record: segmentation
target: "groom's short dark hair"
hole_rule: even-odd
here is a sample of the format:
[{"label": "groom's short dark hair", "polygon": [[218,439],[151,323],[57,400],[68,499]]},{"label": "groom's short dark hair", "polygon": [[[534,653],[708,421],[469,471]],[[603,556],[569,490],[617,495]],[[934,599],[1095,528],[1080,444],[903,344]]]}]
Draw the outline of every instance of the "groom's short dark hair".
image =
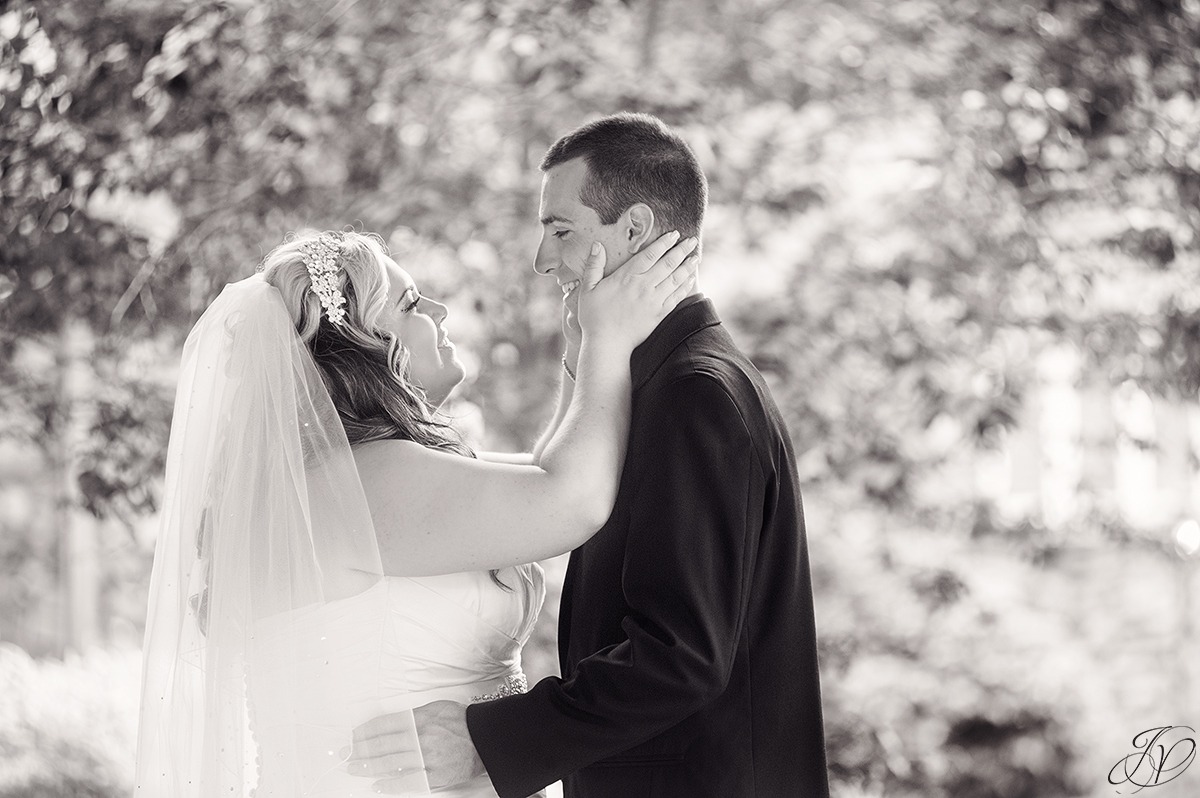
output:
[{"label": "groom's short dark hair", "polygon": [[682,236],[699,235],[707,202],[707,181],[692,150],[682,138],[656,117],[646,114],[625,112],[605,117],[586,124],[559,139],[547,152],[540,165],[542,172],[576,158],[584,158],[588,168],[588,175],[581,190],[580,201],[597,212],[603,225],[613,224],[626,209],[641,201],[653,210],[656,221],[663,231],[678,230]]}]

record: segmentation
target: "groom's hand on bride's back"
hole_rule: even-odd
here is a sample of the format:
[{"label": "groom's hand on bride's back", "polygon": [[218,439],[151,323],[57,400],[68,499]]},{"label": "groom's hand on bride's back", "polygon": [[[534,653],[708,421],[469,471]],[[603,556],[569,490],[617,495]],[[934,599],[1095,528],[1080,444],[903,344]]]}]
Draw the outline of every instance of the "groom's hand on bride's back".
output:
[{"label": "groom's hand on bride's back", "polygon": [[375,791],[384,794],[402,794],[420,786],[420,761],[424,761],[424,773],[429,787],[434,789],[460,783],[484,774],[484,767],[472,743],[466,723],[465,706],[451,701],[438,701],[407,711],[377,717],[355,728],[347,770],[352,775],[381,777],[374,783]]}]

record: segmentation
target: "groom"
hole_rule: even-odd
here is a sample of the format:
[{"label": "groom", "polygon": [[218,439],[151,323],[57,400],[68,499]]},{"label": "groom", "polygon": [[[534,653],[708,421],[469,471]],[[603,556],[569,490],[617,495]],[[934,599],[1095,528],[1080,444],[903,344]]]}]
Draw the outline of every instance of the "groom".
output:
[{"label": "groom", "polygon": [[[683,301],[631,355],[633,402],[629,446],[614,509],[604,528],[571,555],[560,610],[559,647],[563,678],[544,678],[527,693],[467,707],[443,701],[415,711],[431,786],[455,783],[486,771],[501,798],[524,796],[562,778],[567,796],[776,796],[828,798],[810,569],[794,455],[787,430],[760,374],[732,342],[710,301],[697,292]],[[541,163],[543,236],[534,268],[564,284],[579,278],[592,241],[604,244],[609,271],[667,230],[699,237],[707,199],[707,182],[690,148],[677,134],[651,115],[617,114],[585,125],[554,143]],[[566,297],[567,366],[573,370],[578,337],[570,296]],[[572,378],[565,374],[559,417],[571,398]]]}]

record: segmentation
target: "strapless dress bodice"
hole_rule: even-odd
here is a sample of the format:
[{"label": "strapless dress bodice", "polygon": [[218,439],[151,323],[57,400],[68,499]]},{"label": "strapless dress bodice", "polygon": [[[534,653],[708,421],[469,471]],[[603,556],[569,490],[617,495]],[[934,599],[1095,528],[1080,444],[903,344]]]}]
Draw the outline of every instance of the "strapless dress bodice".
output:
[{"label": "strapless dress bodice", "polygon": [[[546,591],[540,566],[503,569],[497,575],[504,587],[496,584],[488,572],[450,574],[431,577],[385,577],[361,594],[266,619],[256,626],[246,685],[251,728],[257,748],[258,785],[253,798],[311,796],[325,798],[355,798],[374,795],[372,778],[349,776],[342,753],[355,727],[376,716],[407,710],[441,699],[467,704],[522,688],[521,649],[530,636]],[[434,795],[495,796],[489,780],[485,778]]]}]

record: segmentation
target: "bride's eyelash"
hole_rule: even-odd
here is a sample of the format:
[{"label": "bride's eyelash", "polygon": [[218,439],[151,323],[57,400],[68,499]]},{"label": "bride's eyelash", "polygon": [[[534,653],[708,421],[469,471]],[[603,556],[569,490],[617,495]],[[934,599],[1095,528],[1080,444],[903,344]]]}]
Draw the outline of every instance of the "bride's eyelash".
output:
[{"label": "bride's eyelash", "polygon": [[409,313],[416,309],[422,297],[418,292],[414,292],[414,297],[411,303],[402,308],[401,312],[405,314]]}]

